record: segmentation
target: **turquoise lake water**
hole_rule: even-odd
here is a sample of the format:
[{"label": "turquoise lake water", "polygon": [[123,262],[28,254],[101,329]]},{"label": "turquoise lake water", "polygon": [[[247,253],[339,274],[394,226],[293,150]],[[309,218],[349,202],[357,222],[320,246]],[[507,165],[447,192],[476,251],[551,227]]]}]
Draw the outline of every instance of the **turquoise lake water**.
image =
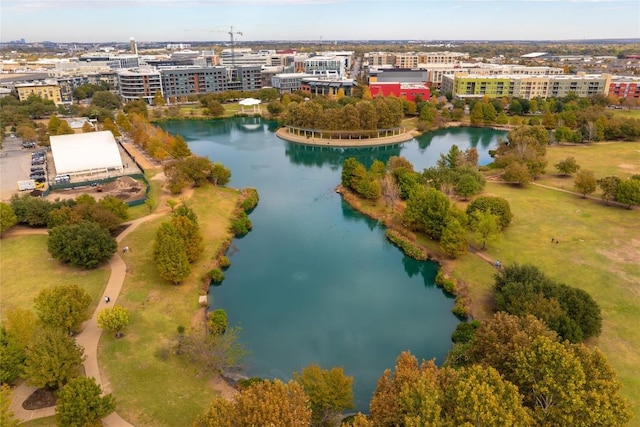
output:
[{"label": "turquoise lake water", "polygon": [[247,236],[234,240],[228,254],[231,264],[221,285],[210,289],[211,308],[225,308],[231,325],[242,326],[241,339],[251,353],[246,362],[246,373],[251,376],[289,380],[293,373],[314,362],[325,368],[342,366],[347,374],[353,376],[357,410],[366,411],[378,379],[386,368],[393,368],[396,357],[404,350],[409,350],[420,359],[434,359],[441,364],[452,344],[450,336],[459,320],[450,313],[454,301],[433,284],[438,265],[431,262],[418,262],[405,256],[385,239],[383,227],[351,209],[334,190],[339,181],[343,159],[354,157],[368,166],[375,159],[385,161],[392,155],[404,156],[414,164],[416,170],[435,165],[436,160],[455,143],[463,150],[474,145],[479,151],[481,165],[490,162],[488,151],[504,133],[487,129],[453,128],[429,133],[405,144],[384,148],[343,149],[301,146],[276,138],[274,124],[255,118],[236,118],[216,121],[172,121],[161,124],[166,130],[183,136],[194,153],[223,163],[232,170],[231,187],[256,187],[261,200],[250,216],[254,228]]}]

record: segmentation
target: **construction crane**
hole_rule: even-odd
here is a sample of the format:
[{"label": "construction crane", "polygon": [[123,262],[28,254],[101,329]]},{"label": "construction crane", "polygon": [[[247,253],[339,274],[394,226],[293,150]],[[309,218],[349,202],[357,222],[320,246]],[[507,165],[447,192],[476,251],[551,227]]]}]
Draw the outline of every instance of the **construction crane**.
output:
[{"label": "construction crane", "polygon": [[235,46],[234,35],[243,35],[243,31],[234,31],[234,27],[231,26],[229,31],[219,30],[184,30],[187,31],[199,31],[204,32],[221,33],[225,33],[229,34],[230,38],[231,56],[231,64],[235,69]]}]

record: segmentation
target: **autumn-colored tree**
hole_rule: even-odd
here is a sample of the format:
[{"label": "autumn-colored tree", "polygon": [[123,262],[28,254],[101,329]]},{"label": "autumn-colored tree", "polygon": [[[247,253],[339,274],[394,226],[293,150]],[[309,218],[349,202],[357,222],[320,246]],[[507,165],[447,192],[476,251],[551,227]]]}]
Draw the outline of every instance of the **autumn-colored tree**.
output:
[{"label": "autumn-colored tree", "polygon": [[589,194],[595,192],[597,182],[593,171],[585,170],[581,170],[577,172],[574,183],[575,189],[582,194],[584,199]]},{"label": "autumn-colored tree", "polygon": [[616,192],[618,185],[621,181],[620,177],[614,176],[607,176],[596,181],[602,192],[602,200],[607,204],[615,198]]},{"label": "autumn-colored tree", "polygon": [[176,215],[175,212],[171,220],[171,224],[177,231],[183,242],[187,257],[190,263],[195,262],[200,257],[204,250],[203,237],[197,222],[183,215]]},{"label": "autumn-colored tree", "polygon": [[617,186],[615,196],[616,201],[625,205],[630,209],[632,205],[640,205],[640,179],[636,179],[632,177],[632,178],[626,180],[622,180]]},{"label": "autumn-colored tree", "polygon": [[129,323],[129,310],[126,308],[116,304],[112,307],[101,310],[98,314],[97,323],[100,328],[115,332],[116,339],[122,337],[122,331]]},{"label": "autumn-colored tree", "polygon": [[91,126],[91,123],[87,121],[85,121],[82,127],[82,132],[85,133],[95,132],[96,130],[92,124]]},{"label": "autumn-colored tree", "polygon": [[12,400],[12,391],[11,387],[3,382],[0,386],[0,425],[4,427],[18,427],[20,423],[13,413],[10,408]]},{"label": "autumn-colored tree", "polygon": [[78,376],[80,367],[84,359],[82,348],[77,346],[67,332],[51,328],[43,328],[36,332],[32,340],[26,348],[26,361],[24,375],[28,382],[37,387],[48,387],[58,389],[65,385],[69,380]]},{"label": "autumn-colored tree", "polygon": [[17,222],[17,217],[12,206],[9,204],[0,201],[0,233],[5,231],[14,226]]},{"label": "autumn-colored tree", "polygon": [[164,106],[166,103],[164,98],[162,95],[161,91],[156,91],[153,98],[153,105],[156,106]]},{"label": "autumn-colored tree", "polygon": [[309,427],[312,413],[309,404],[309,398],[305,394],[302,387],[297,383],[293,381],[286,383],[276,379],[272,381],[267,380],[255,383],[241,391],[234,402],[225,402],[220,398],[215,399],[207,413],[197,418],[194,427],[224,427],[228,426],[239,427],[271,426],[286,427]]},{"label": "autumn-colored tree", "polygon": [[515,161],[506,166],[503,174],[502,175],[502,179],[507,182],[512,183],[518,184],[522,186],[528,184],[531,180],[531,176],[529,171],[525,164]]},{"label": "autumn-colored tree", "polygon": [[34,306],[37,314],[43,324],[51,327],[60,329],[66,333],[74,333],[79,332],[82,323],[90,318],[89,308],[91,304],[91,296],[83,289],[76,285],[59,285],[51,288],[46,288],[41,291],[35,299]]},{"label": "autumn-colored tree", "polygon": [[571,156],[561,161],[554,165],[560,174],[567,176],[577,172],[580,168],[580,165],[578,165],[574,157]]},{"label": "autumn-colored tree", "polygon": [[117,125],[109,118],[106,118],[104,121],[102,126],[104,131],[111,131],[114,137],[120,137],[121,135]]},{"label": "autumn-colored tree", "polygon": [[317,426],[328,426],[332,424],[336,416],[345,409],[353,409],[354,405],[353,396],[353,377],[345,375],[343,368],[334,367],[329,370],[325,369],[321,369],[319,365],[312,364],[301,371],[300,373],[294,372],[293,376],[295,381],[299,383],[310,400],[310,406],[312,410],[312,425]]},{"label": "autumn-colored tree", "polygon": [[481,102],[476,102],[471,111],[470,116],[470,121],[471,125],[476,126],[478,126],[482,124],[484,120],[483,106]]},{"label": "autumn-colored tree", "polygon": [[102,396],[102,390],[93,377],[81,377],[70,380],[58,393],[58,399],[56,407],[56,421],[59,426],[98,426],[102,424],[101,419],[115,410],[115,399],[109,394]]}]

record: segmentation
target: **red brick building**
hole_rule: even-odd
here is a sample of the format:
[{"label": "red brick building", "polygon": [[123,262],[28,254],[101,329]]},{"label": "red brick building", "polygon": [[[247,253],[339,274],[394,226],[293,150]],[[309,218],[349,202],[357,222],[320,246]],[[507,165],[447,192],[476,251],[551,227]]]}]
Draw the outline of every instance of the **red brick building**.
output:
[{"label": "red brick building", "polygon": [[372,97],[381,96],[387,97],[390,96],[394,96],[403,98],[409,101],[414,101],[418,95],[424,100],[429,100],[430,96],[430,90],[428,86],[422,84],[393,82],[370,82],[369,86]]},{"label": "red brick building", "polygon": [[631,98],[640,99],[640,77],[632,77],[614,77],[611,81],[609,88],[609,95],[615,96],[619,98]]}]

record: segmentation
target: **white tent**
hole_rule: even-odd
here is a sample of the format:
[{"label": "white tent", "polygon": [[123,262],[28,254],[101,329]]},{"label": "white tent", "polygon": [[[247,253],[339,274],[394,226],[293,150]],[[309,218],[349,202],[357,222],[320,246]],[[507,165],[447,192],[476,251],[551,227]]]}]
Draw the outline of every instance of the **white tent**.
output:
[{"label": "white tent", "polygon": [[96,132],[51,136],[50,142],[55,168],[58,175],[68,174],[73,175],[106,172],[113,170],[123,171],[123,164],[117,143],[111,131]]}]

